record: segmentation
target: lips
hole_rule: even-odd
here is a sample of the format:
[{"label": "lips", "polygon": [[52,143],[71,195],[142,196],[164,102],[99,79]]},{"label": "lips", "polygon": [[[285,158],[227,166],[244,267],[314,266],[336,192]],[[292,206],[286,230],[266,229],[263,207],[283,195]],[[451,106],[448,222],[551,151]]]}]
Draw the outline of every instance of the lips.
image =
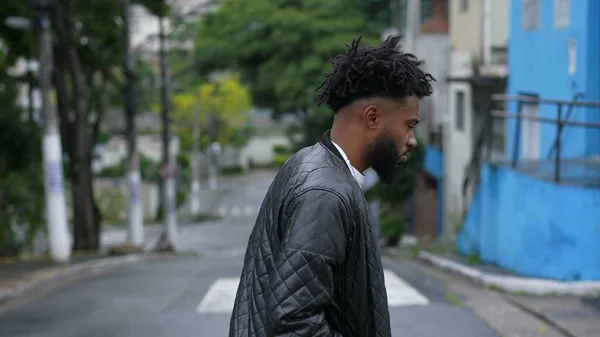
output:
[{"label": "lips", "polygon": [[403,163],[407,161],[408,160],[409,152],[405,152],[402,156],[401,154],[400,161],[402,163]]}]

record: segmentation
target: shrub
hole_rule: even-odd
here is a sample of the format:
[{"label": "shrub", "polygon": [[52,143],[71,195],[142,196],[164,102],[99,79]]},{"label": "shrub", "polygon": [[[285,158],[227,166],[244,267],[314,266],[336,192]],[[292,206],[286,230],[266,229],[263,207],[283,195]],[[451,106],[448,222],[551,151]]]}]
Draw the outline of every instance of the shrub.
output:
[{"label": "shrub", "polygon": [[274,158],[274,164],[278,167],[282,167],[290,157],[290,155],[282,154],[276,154]]},{"label": "shrub", "polygon": [[278,144],[273,146],[273,151],[275,155],[282,155],[289,154],[290,151],[288,147],[284,145]]}]

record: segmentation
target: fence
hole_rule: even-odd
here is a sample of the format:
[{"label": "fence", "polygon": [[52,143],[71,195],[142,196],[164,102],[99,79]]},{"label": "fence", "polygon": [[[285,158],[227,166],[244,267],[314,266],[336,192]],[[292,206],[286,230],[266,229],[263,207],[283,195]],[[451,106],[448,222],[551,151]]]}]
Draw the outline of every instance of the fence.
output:
[{"label": "fence", "polygon": [[[600,102],[580,100],[584,95],[578,92],[571,100],[544,99],[531,95],[511,95],[499,94],[493,95],[490,103],[490,108],[483,124],[476,138],[472,156],[465,173],[465,178],[463,182],[463,194],[465,194],[470,183],[479,178],[479,170],[481,166],[483,153],[487,154],[487,161],[490,161],[492,141],[492,124],[497,119],[505,120],[510,119],[516,120],[513,130],[513,140],[512,152],[509,157],[510,166],[514,169],[518,169],[521,138],[522,121],[526,120],[539,123],[548,123],[556,126],[556,133],[554,141],[546,157],[553,161],[552,180],[557,183],[561,183],[561,166],[563,162],[562,154],[563,132],[566,126],[585,128],[595,128],[600,129],[600,122],[576,121],[570,119],[575,107],[600,108]],[[543,105],[551,105],[556,106],[556,118],[552,118],[537,116],[530,116],[523,113],[523,108],[526,104]],[[517,113],[501,110],[492,110],[491,106],[500,102],[504,103],[517,102]],[[539,137],[542,135],[534,135]]]}]

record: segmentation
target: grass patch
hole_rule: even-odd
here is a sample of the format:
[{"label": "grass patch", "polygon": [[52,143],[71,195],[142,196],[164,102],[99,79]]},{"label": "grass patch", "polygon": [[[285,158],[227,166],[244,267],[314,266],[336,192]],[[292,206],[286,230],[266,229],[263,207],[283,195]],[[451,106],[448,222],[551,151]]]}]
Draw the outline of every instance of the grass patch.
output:
[{"label": "grass patch", "polygon": [[227,176],[241,175],[245,173],[245,171],[242,167],[238,166],[234,167],[223,168],[220,170],[220,174]]},{"label": "grass patch", "polygon": [[179,256],[199,257],[202,255],[198,252],[194,250],[185,250],[183,251],[178,251],[176,254]]},{"label": "grass patch", "polygon": [[503,293],[504,291],[504,290],[498,286],[493,284],[488,284],[486,287],[488,290]]},{"label": "grass patch", "polygon": [[445,293],[445,300],[452,305],[459,307],[460,307],[464,306],[464,302],[454,293],[449,291]]},{"label": "grass patch", "polygon": [[197,215],[191,217],[190,220],[194,222],[202,222],[214,220],[219,220],[220,218],[219,216],[209,213],[201,213]]}]

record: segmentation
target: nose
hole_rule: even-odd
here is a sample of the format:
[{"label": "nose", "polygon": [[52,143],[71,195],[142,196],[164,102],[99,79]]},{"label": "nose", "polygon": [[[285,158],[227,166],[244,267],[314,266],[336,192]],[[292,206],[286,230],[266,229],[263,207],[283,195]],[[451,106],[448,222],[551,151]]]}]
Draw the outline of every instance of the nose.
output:
[{"label": "nose", "polygon": [[406,145],[409,149],[413,149],[417,147],[417,140],[415,136],[414,135],[410,135],[406,144]]}]

